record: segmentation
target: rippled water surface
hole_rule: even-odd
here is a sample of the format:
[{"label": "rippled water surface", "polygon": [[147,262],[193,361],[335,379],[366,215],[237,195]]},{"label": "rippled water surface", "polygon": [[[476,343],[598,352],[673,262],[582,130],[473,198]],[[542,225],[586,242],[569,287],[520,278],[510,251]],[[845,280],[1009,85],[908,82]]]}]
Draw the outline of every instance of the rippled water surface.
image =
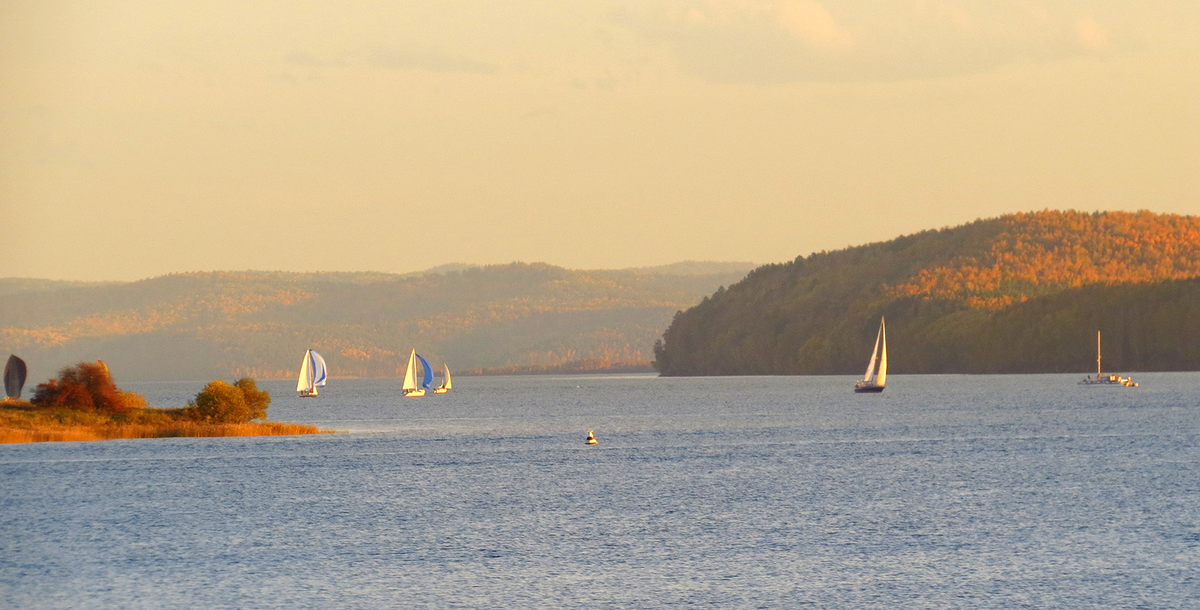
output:
[{"label": "rippled water surface", "polygon": [[[884,395],[853,395],[851,378],[462,377],[448,395],[403,399],[394,380],[336,380],[315,400],[295,399],[289,382],[269,382],[271,419],[311,423],[343,433],[275,438],[172,439],[0,445],[0,607],[173,608],[427,607],[482,608],[699,606],[729,608],[1198,607],[1200,584],[1200,374],[1142,374],[1138,389],[1079,387],[1074,376],[892,376]],[[160,406],[179,406],[203,384],[124,384]],[[594,429],[600,445],[583,445],[587,429]]]}]

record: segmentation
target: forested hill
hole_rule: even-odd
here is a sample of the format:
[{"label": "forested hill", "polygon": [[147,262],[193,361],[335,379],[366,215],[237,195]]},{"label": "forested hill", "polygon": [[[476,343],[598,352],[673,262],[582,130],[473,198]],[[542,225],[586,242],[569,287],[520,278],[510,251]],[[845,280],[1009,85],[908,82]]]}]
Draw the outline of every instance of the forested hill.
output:
[{"label": "forested hill", "polygon": [[0,354],[15,353],[29,362],[31,380],[42,381],[66,364],[103,359],[120,380],[210,379],[214,377],[283,377],[296,375],[304,349],[313,348],[324,354],[333,377],[395,376],[414,347],[440,369],[443,358],[453,371],[491,367],[522,367],[523,371],[566,364],[575,371],[651,360],[653,345],[677,310],[694,304],[720,286],[740,280],[753,265],[746,263],[692,263],[624,270],[578,271],[542,264],[514,264],[479,267],[446,266],[421,274],[234,272],[176,274],[134,282],[95,284],[0,279]]},{"label": "forested hill", "polygon": [[1103,330],[1106,371],[1200,370],[1200,279],[1200,220],[1195,217],[1123,212],[1092,213],[1045,211],[995,218],[833,252],[820,252],[788,263],[759,267],[743,280],[704,299],[699,305],[677,314],[656,349],[656,367],[665,375],[801,374],[862,374],[882,316],[887,318],[890,373],[1094,372],[1096,330]]}]

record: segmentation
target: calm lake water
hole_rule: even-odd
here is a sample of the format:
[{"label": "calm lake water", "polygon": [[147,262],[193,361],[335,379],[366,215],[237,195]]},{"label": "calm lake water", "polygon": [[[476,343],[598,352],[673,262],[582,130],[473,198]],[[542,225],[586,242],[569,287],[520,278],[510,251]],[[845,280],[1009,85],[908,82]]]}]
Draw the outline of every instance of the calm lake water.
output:
[{"label": "calm lake water", "polygon": [[[451,394],[402,399],[398,380],[335,380],[314,401],[294,398],[294,382],[270,382],[270,419],[310,423],[345,433],[275,438],[172,439],[0,445],[0,608],[490,608],[589,607],[852,608],[1182,608],[1200,605],[1200,374],[1138,374],[1140,389],[1079,387],[1076,376],[892,376],[883,395],[853,395],[851,377],[694,378],[616,377],[459,377]],[[181,406],[203,383],[122,384],[161,406]],[[588,429],[595,430],[599,446],[583,444]]]}]

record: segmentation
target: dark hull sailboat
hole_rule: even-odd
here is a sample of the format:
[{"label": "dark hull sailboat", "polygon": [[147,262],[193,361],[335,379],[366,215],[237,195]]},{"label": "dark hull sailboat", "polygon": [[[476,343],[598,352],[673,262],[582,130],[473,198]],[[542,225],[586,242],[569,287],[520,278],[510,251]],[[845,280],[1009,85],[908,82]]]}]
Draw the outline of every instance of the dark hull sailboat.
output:
[{"label": "dark hull sailboat", "polygon": [[865,385],[861,386],[857,386],[853,389],[855,393],[880,393],[884,390],[885,386],[877,385]]},{"label": "dark hull sailboat", "polygon": [[27,367],[25,362],[20,358],[14,355],[10,355],[4,371],[4,382],[6,398],[13,399],[19,399],[27,376]]}]

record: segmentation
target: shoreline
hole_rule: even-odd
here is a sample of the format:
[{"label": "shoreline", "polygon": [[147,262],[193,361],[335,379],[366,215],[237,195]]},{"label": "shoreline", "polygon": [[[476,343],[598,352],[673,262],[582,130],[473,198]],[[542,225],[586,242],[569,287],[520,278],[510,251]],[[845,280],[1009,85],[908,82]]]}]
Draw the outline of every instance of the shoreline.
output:
[{"label": "shoreline", "polygon": [[0,401],[0,444],[41,442],[94,441],[147,438],[268,436],[333,433],[311,425],[270,421],[239,423],[210,423],[176,420],[167,409],[145,409],[140,412],[113,416],[103,413],[77,411],[60,407],[40,407],[24,401]]}]

